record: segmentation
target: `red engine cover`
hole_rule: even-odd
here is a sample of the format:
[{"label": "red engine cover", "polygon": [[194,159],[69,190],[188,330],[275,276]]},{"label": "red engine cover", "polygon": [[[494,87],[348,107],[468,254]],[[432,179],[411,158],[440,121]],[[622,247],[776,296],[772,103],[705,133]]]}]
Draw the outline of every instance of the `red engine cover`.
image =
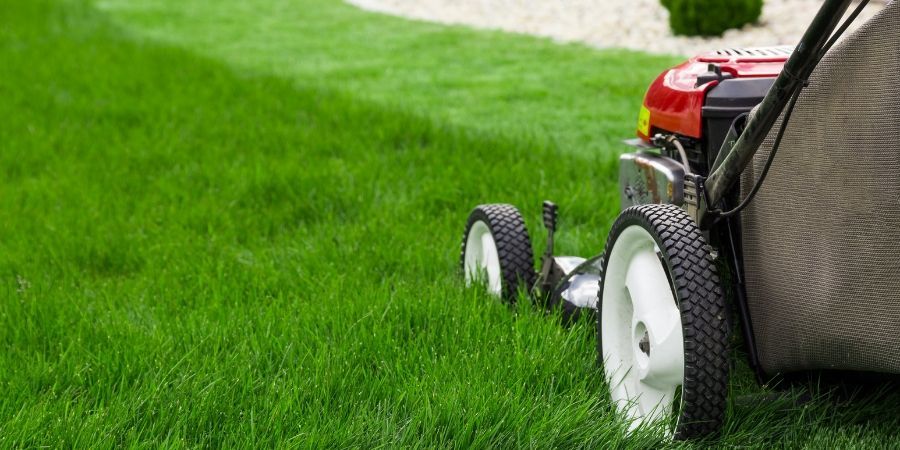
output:
[{"label": "red engine cover", "polygon": [[661,74],[650,86],[645,96],[639,117],[637,135],[647,142],[657,129],[694,138],[701,138],[702,130],[702,119],[701,114],[707,91],[720,83],[713,80],[697,87],[698,76],[709,71],[709,64],[715,64],[720,67],[723,74],[728,73],[734,78],[757,77],[774,77],[779,74],[792,51],[792,47],[767,47],[761,48],[719,50],[697,56]]}]

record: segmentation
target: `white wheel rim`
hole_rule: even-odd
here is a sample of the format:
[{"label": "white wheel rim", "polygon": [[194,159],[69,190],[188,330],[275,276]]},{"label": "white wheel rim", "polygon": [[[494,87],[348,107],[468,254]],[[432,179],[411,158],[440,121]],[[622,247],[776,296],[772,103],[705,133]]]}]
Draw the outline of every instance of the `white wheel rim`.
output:
[{"label": "white wheel rim", "polygon": [[470,228],[466,241],[464,263],[465,280],[468,287],[474,282],[485,283],[489,293],[499,297],[502,291],[501,280],[501,269],[496,244],[488,226],[482,221],[476,221]]},{"label": "white wheel rim", "polygon": [[605,374],[610,386],[611,396],[618,410],[630,419],[632,428],[670,417],[677,390],[684,382],[684,344],[680,310],[675,300],[671,285],[654,239],[643,227],[632,225],[622,231],[611,250],[604,281],[602,300],[601,335]]}]

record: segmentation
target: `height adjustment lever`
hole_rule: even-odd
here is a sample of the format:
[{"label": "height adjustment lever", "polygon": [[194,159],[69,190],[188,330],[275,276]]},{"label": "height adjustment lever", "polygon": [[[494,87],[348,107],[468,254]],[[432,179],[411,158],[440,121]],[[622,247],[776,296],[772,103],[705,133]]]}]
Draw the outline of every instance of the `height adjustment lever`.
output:
[{"label": "height adjustment lever", "polygon": [[545,250],[542,256],[542,265],[538,281],[534,288],[539,292],[539,297],[549,302],[551,290],[562,275],[554,259],[554,236],[557,225],[558,209],[557,205],[550,201],[543,201],[543,223],[548,232]]},{"label": "height adjustment lever", "polygon": [[543,201],[543,223],[548,232],[548,239],[545,254],[552,256],[553,252],[553,238],[557,224],[558,206],[554,203],[550,201]]}]

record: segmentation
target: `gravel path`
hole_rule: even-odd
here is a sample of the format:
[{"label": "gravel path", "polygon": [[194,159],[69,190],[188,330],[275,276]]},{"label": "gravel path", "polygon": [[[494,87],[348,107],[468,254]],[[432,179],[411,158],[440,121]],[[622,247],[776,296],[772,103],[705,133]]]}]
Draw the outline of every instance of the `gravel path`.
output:
[{"label": "gravel path", "polygon": [[[616,47],[647,51],[652,53],[689,55],[718,48],[774,45],[779,44],[796,44],[820,5],[822,0],[766,0],[760,24],[746,26],[742,29],[730,30],[721,37],[708,39],[673,36],[668,27],[668,13],[658,0],[346,0],[363,9],[440,23],[469,25],[475,27],[538,35],[565,42],[582,42],[595,47]],[[859,24],[882,8],[884,2],[872,1],[855,25]]]}]

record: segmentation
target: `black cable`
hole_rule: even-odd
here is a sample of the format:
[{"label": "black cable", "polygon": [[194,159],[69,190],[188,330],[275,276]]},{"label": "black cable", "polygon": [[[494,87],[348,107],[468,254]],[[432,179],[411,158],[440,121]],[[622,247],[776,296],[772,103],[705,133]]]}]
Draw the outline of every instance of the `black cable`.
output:
[{"label": "black cable", "polygon": [[782,122],[777,135],[762,171],[757,181],[754,185],[750,192],[740,204],[731,210],[718,213],[717,215],[721,217],[728,217],[737,214],[747,206],[753,199],[761,187],[771,166],[789,122],[793,110],[804,84],[800,84],[795,91],[785,112],[784,118]]},{"label": "black cable", "polygon": [[[781,142],[791,116],[793,110],[802,90],[807,83],[805,77],[797,86],[792,94],[790,102],[785,111],[784,117],[771,150],[761,173],[748,195],[733,209],[726,211],[717,210],[712,212],[721,217],[729,217],[734,215],[746,208],[756,195],[761,187],[768,173]],[[818,61],[825,55],[847,29],[854,20],[858,17],[870,0],[862,0],[858,6],[842,24],[841,26],[823,46],[819,50]],[[810,75],[806,73],[806,78]]]}]

